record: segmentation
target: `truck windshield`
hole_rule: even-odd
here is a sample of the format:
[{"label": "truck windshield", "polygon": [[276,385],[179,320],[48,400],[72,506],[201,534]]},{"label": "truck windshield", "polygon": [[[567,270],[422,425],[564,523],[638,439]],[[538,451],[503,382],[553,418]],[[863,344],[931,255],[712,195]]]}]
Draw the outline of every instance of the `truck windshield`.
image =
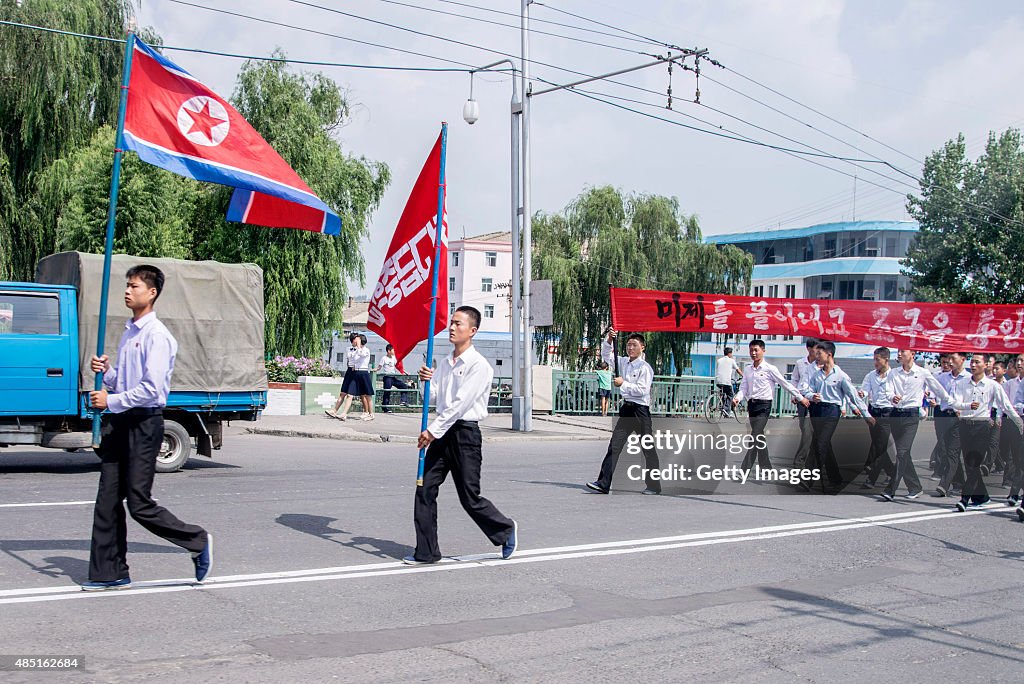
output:
[{"label": "truck windshield", "polygon": [[60,335],[58,299],[56,294],[15,293],[0,291],[0,335],[15,334]]}]

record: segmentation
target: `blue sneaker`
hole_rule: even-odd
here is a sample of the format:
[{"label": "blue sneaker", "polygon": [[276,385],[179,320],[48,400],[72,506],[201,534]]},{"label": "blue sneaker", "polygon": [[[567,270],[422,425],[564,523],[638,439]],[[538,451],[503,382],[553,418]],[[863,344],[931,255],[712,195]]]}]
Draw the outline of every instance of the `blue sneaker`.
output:
[{"label": "blue sneaker", "polygon": [[439,561],[427,560],[422,560],[418,559],[413,555],[409,555],[402,558],[402,562],[407,565],[425,565],[434,564]]},{"label": "blue sneaker", "polygon": [[609,489],[603,486],[597,481],[586,482],[586,487],[595,492],[602,494],[609,494]]},{"label": "blue sneaker", "polygon": [[507,560],[515,553],[518,543],[518,528],[517,524],[513,519],[513,529],[511,533],[502,545],[501,550],[502,558]]},{"label": "blue sneaker", "polygon": [[192,554],[192,558],[195,568],[195,576],[197,582],[202,582],[206,579],[210,572],[213,564],[212,551],[212,535],[207,533],[207,543],[203,550]]},{"label": "blue sneaker", "polygon": [[126,589],[131,587],[131,581],[129,576],[111,581],[86,581],[81,586],[82,591],[95,592],[100,591]]}]

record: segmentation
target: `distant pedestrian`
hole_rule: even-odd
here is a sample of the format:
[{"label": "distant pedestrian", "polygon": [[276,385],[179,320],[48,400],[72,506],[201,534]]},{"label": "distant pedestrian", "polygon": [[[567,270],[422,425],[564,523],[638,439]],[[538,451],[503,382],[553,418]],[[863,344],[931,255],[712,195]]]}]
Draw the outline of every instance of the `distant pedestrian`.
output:
[{"label": "distant pedestrian", "polygon": [[418,447],[426,449],[422,486],[416,488],[414,511],[416,546],[414,553],[403,558],[404,563],[412,565],[436,563],[442,559],[437,534],[437,499],[439,488],[450,471],[462,507],[495,546],[500,546],[502,559],[509,559],[518,547],[518,528],[515,521],[505,516],[487,499],[480,495],[480,482],[482,461],[481,438],[478,422],[486,418],[494,371],[487,361],[471,344],[480,324],[480,312],[472,306],[461,306],[452,314],[449,327],[449,338],[454,351],[440,362],[436,370],[423,366],[419,371],[420,381],[431,380],[431,394],[436,397],[436,417],[418,437]]},{"label": "distant pedestrian", "polygon": [[341,389],[333,410],[324,410],[327,415],[343,421],[347,420],[347,414],[351,401],[352,395],[360,398],[364,411],[361,418],[367,421],[373,421],[373,404],[374,390],[369,372],[370,352],[366,346],[367,340],[363,334],[353,333],[349,337],[351,346],[346,355],[348,367],[346,371]]},{"label": "distant pedestrian", "polygon": [[138,265],[126,273],[125,303],[134,315],[127,324],[118,348],[117,365],[112,367],[107,356],[92,357],[91,368],[94,373],[103,373],[103,390],[90,392],[90,405],[96,409],[109,411],[111,431],[103,437],[99,450],[101,461],[91,540],[88,579],[81,587],[86,591],[124,589],[131,586],[127,556],[127,531],[124,501],[132,518],[150,532],[191,552],[197,582],[205,580],[212,567],[212,536],[201,527],[183,522],[157,503],[151,494],[157,457],[163,444],[164,428],[163,409],[167,402],[178,344],[154,311],[154,305],[166,282],[163,273],[156,266]]},{"label": "distant pedestrian", "polygon": [[612,373],[607,362],[603,360],[598,362],[596,371],[598,386],[597,396],[600,402],[601,416],[607,416],[611,396],[612,380]]},{"label": "distant pedestrian", "polygon": [[[386,355],[374,371],[382,373],[383,385],[382,412],[386,413],[390,412],[394,389],[408,390],[412,387],[399,377],[399,364],[392,345],[388,344],[386,348]],[[407,406],[408,402],[404,391],[399,396],[401,406]]]}]

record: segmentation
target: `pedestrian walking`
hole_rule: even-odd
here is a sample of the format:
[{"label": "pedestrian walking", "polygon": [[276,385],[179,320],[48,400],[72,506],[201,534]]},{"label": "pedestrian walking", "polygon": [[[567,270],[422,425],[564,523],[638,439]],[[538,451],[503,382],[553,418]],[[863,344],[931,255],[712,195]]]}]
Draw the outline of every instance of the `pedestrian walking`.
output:
[{"label": "pedestrian walking", "polygon": [[452,314],[449,327],[449,340],[455,348],[438,365],[436,371],[423,365],[418,374],[421,381],[429,381],[436,400],[436,417],[418,437],[418,448],[426,448],[423,471],[423,482],[416,490],[414,506],[416,545],[414,553],[403,558],[404,563],[412,565],[437,563],[442,557],[437,534],[437,498],[440,487],[450,471],[462,507],[495,547],[500,545],[502,558],[509,559],[518,547],[518,527],[515,521],[505,516],[487,499],[481,496],[480,484],[482,464],[481,434],[478,423],[485,418],[493,379],[493,370],[488,362],[473,346],[472,340],[480,325],[481,313],[472,306],[460,306]]},{"label": "pedestrian walking", "polygon": [[[798,467],[804,467],[809,458],[812,435],[812,430],[809,417],[808,407],[794,397],[792,402],[797,405],[797,418],[800,431],[800,441],[792,463]],[[805,342],[806,356],[798,358],[791,375],[791,383],[799,388],[808,381],[812,373],[818,369],[816,360],[815,347],[817,340],[813,338],[807,338]]]},{"label": "pedestrian walking", "polygon": [[[601,347],[602,359],[610,366],[614,365],[618,372],[613,379],[613,384],[618,387],[623,399],[608,447],[597,480],[585,483],[588,488],[601,494],[609,494],[619,456],[630,435],[637,434],[641,439],[645,435],[653,436],[650,409],[651,393],[654,371],[644,358],[645,341],[642,335],[634,333],[627,337],[626,346],[627,356],[616,357],[614,345],[618,332],[611,328]],[[641,443],[644,458],[646,487],[642,493],[646,495],[657,495],[661,493],[661,482],[650,476],[650,471],[660,469],[657,452],[652,448],[647,448]]]},{"label": "pedestrian walking", "polygon": [[196,581],[201,582],[207,578],[212,567],[212,536],[200,526],[184,523],[155,501],[151,494],[157,458],[163,442],[164,428],[163,409],[166,404],[178,346],[176,340],[154,312],[154,305],[165,285],[165,276],[156,266],[138,265],[127,271],[124,301],[134,316],[126,324],[118,348],[116,366],[112,366],[107,355],[93,356],[90,364],[94,373],[103,373],[103,389],[90,393],[90,405],[96,409],[109,411],[110,431],[102,439],[99,451],[101,462],[98,490],[94,510],[88,577],[81,587],[86,591],[124,589],[131,586],[127,553],[126,501],[129,515],[148,531],[191,552]]},{"label": "pedestrian walking", "polygon": [[766,347],[763,339],[754,339],[748,344],[749,355],[752,362],[745,372],[738,392],[732,400],[733,407],[746,398],[748,416],[752,440],[741,466],[745,470],[749,470],[756,459],[761,469],[768,469],[772,468],[769,452],[764,434],[771,413],[773,400],[777,387],[782,386],[796,398],[805,407],[809,406],[809,401],[802,396],[799,389],[787,380],[774,365],[764,361]]},{"label": "pedestrian walking", "polygon": [[[400,371],[398,361],[392,344],[387,344],[386,349],[386,354],[374,371],[381,373],[383,385],[382,412],[389,413],[395,391],[393,390],[410,390],[411,386],[399,377]],[[408,406],[406,393],[402,391],[399,395],[400,406]]]},{"label": "pedestrian walking", "polygon": [[370,357],[370,351],[366,346],[367,340],[364,335],[357,333],[351,333],[349,337],[351,346],[346,355],[348,367],[346,371],[341,389],[333,410],[324,410],[327,415],[343,421],[347,420],[347,413],[353,396],[359,397],[363,408],[362,420],[373,421],[373,405],[374,391],[369,371]]}]

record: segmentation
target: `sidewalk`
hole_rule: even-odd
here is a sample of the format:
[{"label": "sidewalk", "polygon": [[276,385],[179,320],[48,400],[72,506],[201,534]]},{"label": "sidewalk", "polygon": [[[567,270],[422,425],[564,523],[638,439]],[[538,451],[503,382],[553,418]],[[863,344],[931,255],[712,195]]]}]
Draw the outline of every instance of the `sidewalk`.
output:
[{"label": "sidewalk", "polygon": [[[245,430],[250,433],[268,435],[370,442],[414,443],[420,431],[421,417],[420,413],[376,413],[374,421],[361,421],[359,412],[351,411],[346,422],[322,414],[295,416],[264,416],[254,424],[246,425]],[[533,417],[533,431],[527,432],[512,431],[511,414],[492,414],[480,424],[483,442],[496,442],[526,439],[548,441],[575,440],[608,440],[612,429],[612,418],[595,416],[557,416],[537,415]]]}]

